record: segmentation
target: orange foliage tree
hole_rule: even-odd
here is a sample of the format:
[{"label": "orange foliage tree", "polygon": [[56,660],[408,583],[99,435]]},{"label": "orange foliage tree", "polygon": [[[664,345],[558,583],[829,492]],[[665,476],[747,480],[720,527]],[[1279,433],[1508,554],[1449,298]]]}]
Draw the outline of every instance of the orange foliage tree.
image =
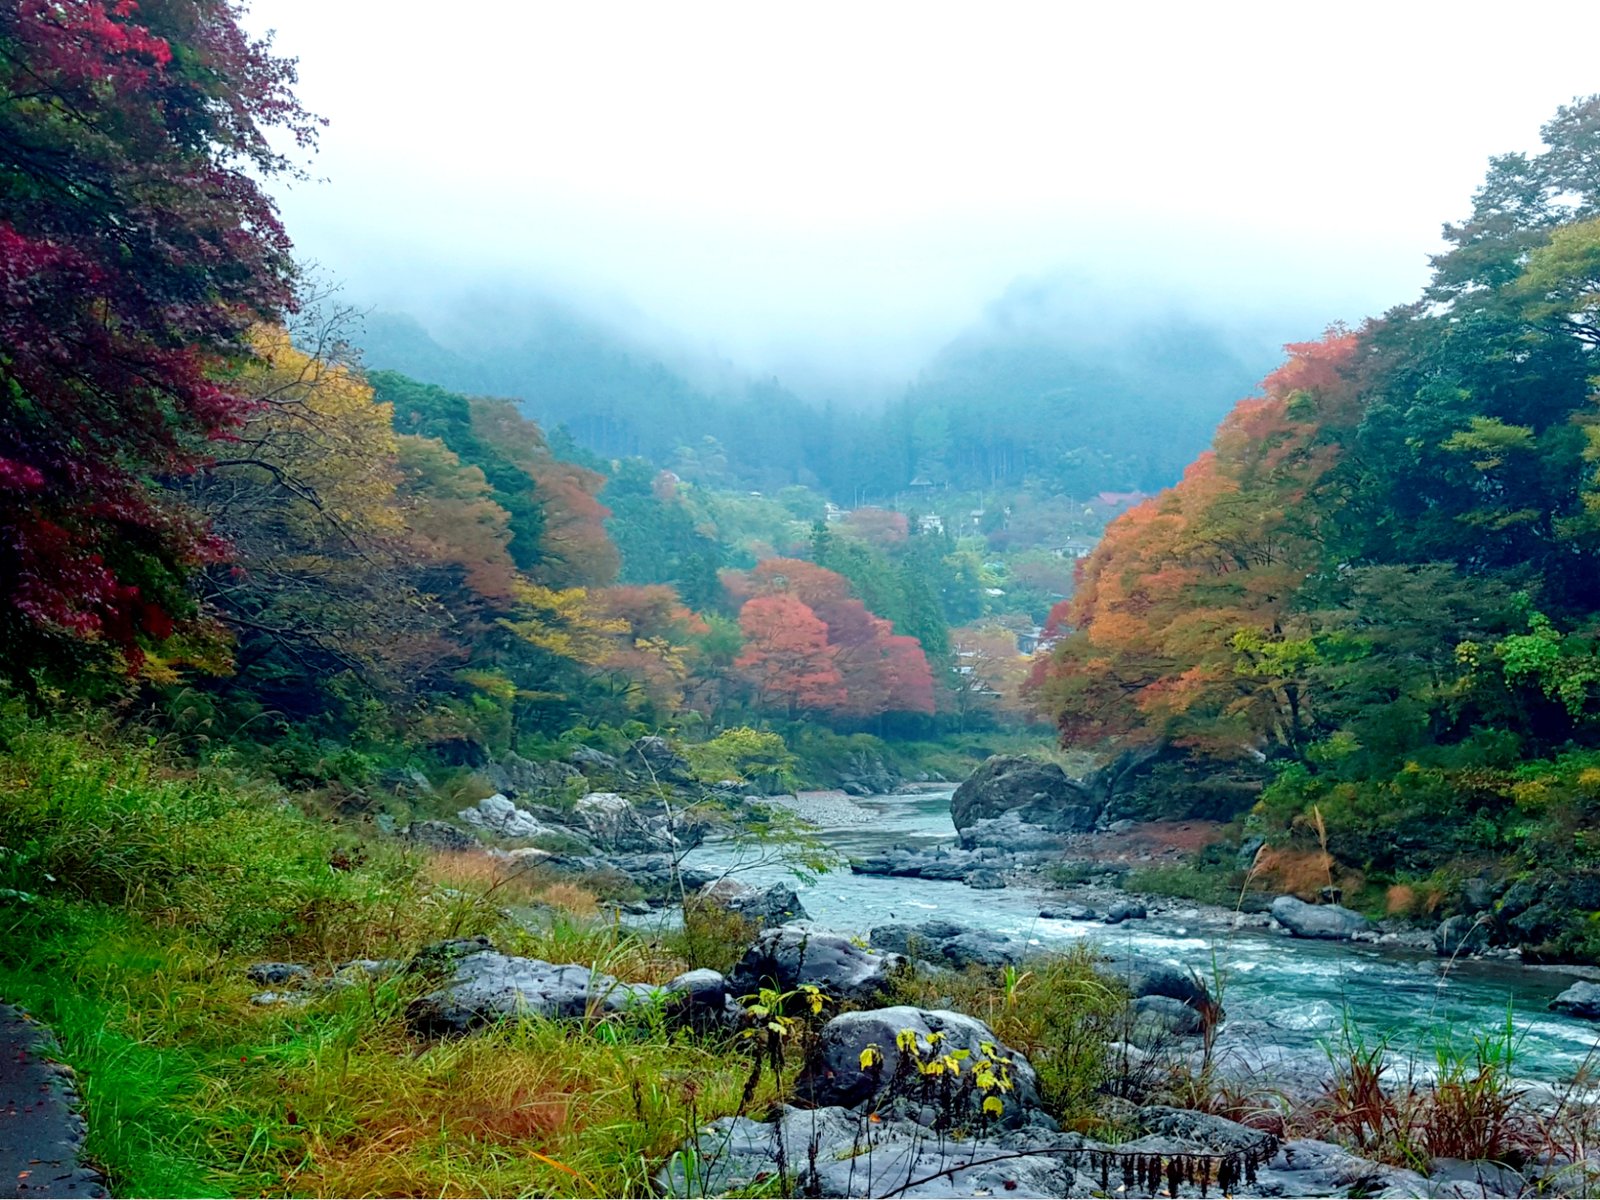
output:
[{"label": "orange foliage tree", "polygon": [[1335,328],[1320,342],[1289,346],[1289,362],[1265,381],[1263,395],[1241,401],[1220,426],[1212,450],[1193,463],[1178,484],[1117,517],[1081,570],[1075,597],[1052,613],[1052,630],[1064,634],[1053,654],[1036,667],[1030,686],[1036,701],[1058,721],[1065,739],[1076,744],[1114,738],[1135,743],[1169,741],[1224,755],[1266,741],[1294,749],[1309,727],[1308,703],[1301,677],[1315,655],[1304,616],[1293,605],[1295,594],[1317,562],[1322,543],[1316,506],[1304,503],[1340,459],[1338,435],[1356,409],[1344,370],[1356,350],[1357,335]]},{"label": "orange foliage tree", "polygon": [[841,680],[843,700],[835,708],[842,715],[864,719],[890,712],[933,714],[934,708],[932,673],[918,640],[894,634],[891,623],[877,616],[851,594],[849,581],[834,571],[800,559],[774,558],[765,560],[734,585],[736,594],[763,596],[783,595],[796,597],[824,623],[835,666]]},{"label": "orange foliage tree", "polygon": [[842,709],[846,702],[842,679],[834,663],[835,651],[829,644],[827,626],[803,601],[792,595],[778,594],[756,597],[745,603],[740,612],[740,626],[746,642],[734,665],[748,683],[758,709],[780,701],[790,716],[798,709],[829,711]]}]

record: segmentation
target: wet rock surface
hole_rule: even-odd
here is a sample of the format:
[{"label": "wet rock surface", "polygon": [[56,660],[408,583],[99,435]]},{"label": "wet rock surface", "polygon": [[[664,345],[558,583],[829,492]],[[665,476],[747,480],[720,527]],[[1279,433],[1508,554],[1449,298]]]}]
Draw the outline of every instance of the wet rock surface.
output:
[{"label": "wet rock surface", "polygon": [[1148,913],[1145,905],[1140,901],[1129,899],[1115,901],[1108,909],[1104,919],[1105,923],[1111,925],[1119,924],[1125,921],[1147,919]]},{"label": "wet rock surface", "polygon": [[[989,1026],[976,1018],[948,1010],[926,1010],[906,1005],[844,1013],[824,1025],[795,1085],[796,1101],[811,1108],[868,1106],[882,1117],[892,1110],[921,1114],[927,1101],[918,1065],[948,1054],[964,1052],[964,1066],[949,1094],[940,1096],[940,1117],[962,1125],[982,1121],[984,1099],[991,1094],[1001,1101],[1002,1113],[988,1122],[1010,1128],[1027,1124],[1055,1126],[1040,1108],[1037,1074],[1022,1054],[1004,1045]],[[987,1064],[999,1082],[987,1091],[975,1083],[979,1064]]]},{"label": "wet rock surface", "polygon": [[461,1034],[500,1020],[521,1015],[574,1019],[596,1014],[624,1012],[654,1003],[662,990],[646,985],[621,983],[613,977],[583,965],[553,964],[540,960],[507,955],[491,950],[476,950],[454,960],[452,973],[441,988],[412,1003],[407,1015],[414,1028],[430,1034]]},{"label": "wet rock surface", "polygon": [[997,755],[990,758],[954,792],[951,803],[952,818],[964,847],[977,844],[969,830],[975,825],[1015,813],[1017,820],[1055,834],[1093,830],[1101,809],[1081,784],[1069,778],[1058,765],[1022,756]]},{"label": "wet rock surface", "polygon": [[[1476,1181],[1431,1178],[1364,1159],[1330,1143],[1308,1140],[1281,1142],[1271,1135],[1207,1114],[1157,1107],[1142,1109],[1135,1116],[1145,1135],[1114,1145],[1040,1127],[994,1130],[979,1137],[942,1135],[903,1117],[871,1121],[861,1108],[834,1106],[814,1109],[787,1108],[772,1122],[727,1117],[710,1125],[660,1172],[656,1181],[661,1194],[677,1197],[713,1196],[753,1186],[781,1171],[788,1176],[785,1194],[912,1198],[991,1196],[1044,1197],[1108,1195],[1149,1196],[1169,1194],[1169,1168],[1177,1178],[1176,1196],[1200,1196],[1203,1174],[1208,1194],[1247,1197],[1501,1195]],[[1153,1161],[1161,1178],[1152,1183],[1147,1171]]]},{"label": "wet rock surface", "polygon": [[1309,904],[1293,896],[1280,896],[1272,902],[1271,916],[1294,937],[1327,940],[1350,940],[1358,935],[1373,932],[1372,923],[1365,916],[1336,904]]},{"label": "wet rock surface", "polygon": [[740,915],[764,929],[810,919],[793,886],[781,883],[759,889],[729,878],[722,878],[707,884],[697,892],[698,898]]},{"label": "wet rock surface", "polygon": [[873,928],[869,940],[874,947],[940,966],[958,970],[974,965],[992,967],[1018,962],[1030,953],[1030,947],[1006,935],[986,930],[972,929],[943,919],[934,919],[917,924],[890,924]]},{"label": "wet rock surface", "polygon": [[791,924],[764,931],[745,953],[728,977],[735,995],[743,996],[757,993],[764,987],[775,987],[783,993],[804,985],[816,986],[835,1001],[870,1002],[884,996],[892,985],[893,974],[905,966],[902,955],[879,953],[865,949],[846,937]]},{"label": "wet rock surface", "polygon": [[556,828],[537,819],[531,812],[519,807],[504,793],[496,793],[478,802],[475,806],[460,810],[456,816],[466,825],[494,837],[512,840],[525,840],[557,834]]},{"label": "wet rock surface", "polygon": [[1600,1020],[1600,984],[1589,982],[1578,982],[1565,990],[1548,1005],[1552,1010],[1591,1020]]}]

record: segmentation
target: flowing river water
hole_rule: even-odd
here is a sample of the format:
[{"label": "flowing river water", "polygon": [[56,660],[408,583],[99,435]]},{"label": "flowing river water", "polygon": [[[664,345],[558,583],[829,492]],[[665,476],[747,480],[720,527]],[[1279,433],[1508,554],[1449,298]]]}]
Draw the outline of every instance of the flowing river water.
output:
[{"label": "flowing river water", "polygon": [[[1228,1017],[1217,1045],[1222,1058],[1242,1069],[1325,1074],[1328,1046],[1355,1032],[1369,1046],[1387,1038],[1396,1072],[1429,1073],[1441,1038],[1470,1053],[1476,1037],[1505,1032],[1508,1016],[1514,1027],[1515,1074],[1531,1081],[1560,1086],[1593,1056],[1600,1066],[1600,1025],[1550,1012],[1547,1003],[1574,980],[1565,973],[1493,961],[1463,960],[1450,965],[1415,951],[1371,944],[1306,941],[1261,929],[1232,929],[1228,915],[1181,907],[1117,926],[1040,918],[1046,892],[1024,887],[977,891],[960,882],[856,875],[844,867],[796,890],[817,927],[863,936],[876,925],[940,918],[1009,935],[1044,950],[1091,939],[1112,951],[1140,953],[1195,969],[1222,998]],[[948,790],[855,799],[802,798],[798,806],[833,851],[859,857],[899,845],[925,847],[955,841]],[[688,864],[729,871],[745,883],[795,882],[783,864],[742,862],[730,845],[711,843],[692,852]]]}]

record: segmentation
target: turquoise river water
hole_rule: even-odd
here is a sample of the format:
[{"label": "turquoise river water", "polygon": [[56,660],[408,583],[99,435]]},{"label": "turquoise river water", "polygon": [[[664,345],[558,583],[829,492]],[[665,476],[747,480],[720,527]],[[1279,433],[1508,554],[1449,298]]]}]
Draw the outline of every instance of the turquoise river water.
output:
[{"label": "turquoise river water", "polygon": [[[1515,1029],[1516,1074],[1553,1086],[1569,1080],[1597,1052],[1600,1025],[1549,1012],[1548,1002],[1573,981],[1565,973],[1491,961],[1460,961],[1449,967],[1430,955],[1378,945],[1303,941],[1260,929],[1232,929],[1228,918],[1184,908],[1116,926],[1044,919],[1038,915],[1046,894],[1030,889],[974,890],[959,882],[854,875],[843,868],[797,889],[816,926],[859,935],[880,924],[941,918],[1006,934],[1047,950],[1090,938],[1116,951],[1141,953],[1197,970],[1222,993],[1228,1018],[1217,1046],[1222,1057],[1250,1070],[1316,1071],[1327,1066],[1327,1046],[1356,1031],[1369,1044],[1387,1037],[1396,1071],[1429,1072],[1442,1038],[1470,1052],[1474,1037],[1505,1030],[1508,1016]],[[947,791],[877,797],[821,806],[820,837],[845,856],[860,856],[896,845],[927,846],[954,841]],[[756,885],[793,879],[781,864],[740,862],[731,846],[713,843],[697,849],[687,861],[699,867],[733,870],[739,880]]]}]

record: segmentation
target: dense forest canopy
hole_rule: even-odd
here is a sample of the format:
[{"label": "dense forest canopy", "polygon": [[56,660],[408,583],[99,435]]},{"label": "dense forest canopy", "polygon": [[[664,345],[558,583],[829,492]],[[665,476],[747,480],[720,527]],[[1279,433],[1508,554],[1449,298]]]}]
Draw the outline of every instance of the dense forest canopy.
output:
[{"label": "dense forest canopy", "polygon": [[1264,759],[1277,769],[1254,815],[1263,832],[1326,842],[1354,870],[1456,869],[1507,854],[1592,868],[1600,775],[1600,413],[1597,409],[1600,273],[1600,97],[1563,107],[1545,129],[1542,153],[1495,158],[1468,220],[1445,227],[1450,248],[1434,260],[1434,282],[1418,302],[1298,347],[1257,397],[1240,402],[1179,484],[1117,518],[1084,566],[1077,595],[1054,613],[1062,641],[1035,673],[1034,691],[1074,745],[1166,745],[1212,761]]}]

